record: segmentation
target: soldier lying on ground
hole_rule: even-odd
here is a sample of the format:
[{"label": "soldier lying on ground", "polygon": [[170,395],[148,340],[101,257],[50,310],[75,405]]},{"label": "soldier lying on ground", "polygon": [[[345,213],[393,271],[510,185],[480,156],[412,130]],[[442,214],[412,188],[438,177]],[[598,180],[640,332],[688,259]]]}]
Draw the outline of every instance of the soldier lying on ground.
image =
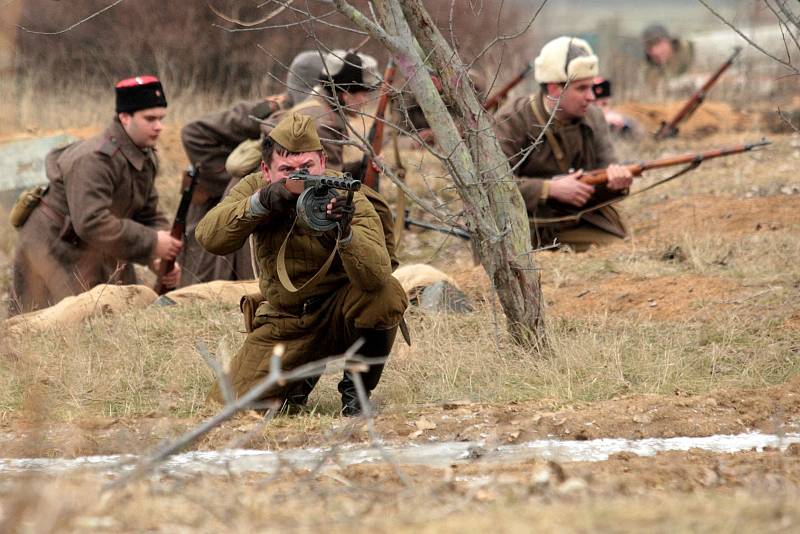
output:
[{"label": "soldier lying on ground", "polygon": [[[151,75],[122,80],[116,86],[116,115],[108,128],[98,136],[52,151],[44,160],[50,188],[34,208],[21,228],[15,254],[11,303],[12,313],[26,312],[49,306],[68,296],[78,294],[102,283],[136,284],[133,263],[148,265],[156,272],[162,259],[174,259],[181,248],[181,241],[170,236],[168,219],[158,210],[158,197],[154,182],[158,166],[154,148],[161,132],[167,104],[161,83]],[[177,283],[181,270],[178,262],[165,279],[166,284]]]},{"label": "soldier lying on ground", "polygon": [[[355,193],[352,205],[346,204],[342,195],[328,203],[326,217],[338,223],[338,230],[320,233],[296,225],[296,200],[303,187],[303,181],[286,179],[295,171],[304,170],[310,174],[337,173],[326,170],[327,157],[309,116],[291,113],[278,123],[263,142],[261,170],[242,179],[222,201],[203,218],[196,230],[197,239],[210,253],[227,254],[240,247],[252,233],[262,293],[266,299],[258,307],[251,331],[232,362],[230,376],[235,393],[240,396],[268,374],[273,347],[280,342],[286,347],[281,366],[286,370],[344,351],[359,338],[366,340],[359,353],[368,358],[386,358],[389,354],[408,302],[403,289],[391,274],[392,266],[380,220],[371,202],[360,192]],[[265,397],[276,399],[288,406],[303,406],[316,383],[316,379],[278,386],[265,393]],[[351,375],[346,371],[339,385],[343,415],[358,415],[362,410]],[[361,376],[369,393],[378,385],[383,364],[374,364]],[[333,263],[313,284],[301,286],[314,277],[333,252]],[[294,292],[281,281],[279,274],[282,270],[300,289]],[[211,396],[220,401],[220,389],[215,385]],[[285,263],[279,262],[279,249],[285,249]]]},{"label": "soldier lying on ground", "polygon": [[[540,86],[540,92],[508,102],[498,113],[496,123],[497,138],[515,173],[520,179],[519,184],[531,222],[533,246],[549,245],[555,240],[578,251],[584,251],[592,245],[600,246],[626,237],[626,230],[616,210],[610,206],[601,207],[577,217],[575,213],[626,194],[632,180],[630,170],[618,165],[603,112],[594,105],[593,81],[598,74],[598,59],[585,41],[571,37],[559,37],[544,46],[535,61],[535,77]],[[579,180],[583,170],[608,168],[609,184],[594,187]],[[533,146],[552,113],[554,118],[540,145]]]},{"label": "soldier lying on ground", "polygon": [[187,236],[185,245],[180,257],[183,268],[180,287],[217,279],[232,280],[251,279],[255,277],[252,271],[249,245],[245,244],[239,251],[224,257],[217,257],[206,252],[197,242],[194,236],[195,227],[202,218],[239,180],[244,175],[232,176],[226,170],[225,163],[229,155],[245,140],[259,140],[261,134],[260,123],[252,117],[263,120],[278,110],[287,109],[305,99],[315,84],[322,65],[320,53],[316,51],[306,51],[297,55],[290,65],[286,83],[287,91],[276,96],[241,102],[228,109],[211,113],[185,125],[181,132],[182,144],[189,160],[199,171],[198,181],[187,218]]}]

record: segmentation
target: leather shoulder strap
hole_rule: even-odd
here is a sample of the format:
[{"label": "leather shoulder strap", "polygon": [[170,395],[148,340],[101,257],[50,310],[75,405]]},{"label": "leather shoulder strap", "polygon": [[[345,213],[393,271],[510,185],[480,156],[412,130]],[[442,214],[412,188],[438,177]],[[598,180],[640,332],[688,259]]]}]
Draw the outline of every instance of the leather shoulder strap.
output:
[{"label": "leather shoulder strap", "polygon": [[[562,173],[566,173],[569,172],[569,165],[563,150],[550,129],[546,128],[544,132],[546,139],[552,150],[557,162],[557,164]],[[539,95],[535,94],[530,97],[530,105],[533,113],[536,119],[541,125],[544,128],[548,121],[543,115],[537,104],[536,98]]]},{"label": "leather shoulder strap", "polygon": [[328,257],[318,272],[298,288],[291,281],[285,263],[285,255],[287,244],[292,234],[297,221],[296,217],[292,225],[278,252],[276,268],[279,280],[284,289],[291,293],[295,293],[306,288],[311,288],[319,282],[327,273],[331,265],[338,250],[340,235],[337,230],[337,238],[333,249]]}]

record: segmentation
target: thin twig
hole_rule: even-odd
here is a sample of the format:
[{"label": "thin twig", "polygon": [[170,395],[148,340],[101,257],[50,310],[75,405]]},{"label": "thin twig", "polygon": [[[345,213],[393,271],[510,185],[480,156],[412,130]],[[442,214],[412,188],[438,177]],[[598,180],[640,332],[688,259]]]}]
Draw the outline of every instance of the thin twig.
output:
[{"label": "thin twig", "polygon": [[195,343],[195,347],[198,352],[206,363],[211,368],[220,387],[224,402],[226,405],[233,402],[235,398],[232,386],[228,377],[219,361],[213,356],[203,341],[199,339]]},{"label": "thin twig", "polygon": [[39,31],[31,30],[25,27],[18,25],[16,27],[25,32],[37,35],[60,35],[68,32],[80,25],[113,8],[122,3],[125,0],[118,0],[113,3],[93,13],[86,18],[82,19],[68,27],[58,31],[50,32]]}]

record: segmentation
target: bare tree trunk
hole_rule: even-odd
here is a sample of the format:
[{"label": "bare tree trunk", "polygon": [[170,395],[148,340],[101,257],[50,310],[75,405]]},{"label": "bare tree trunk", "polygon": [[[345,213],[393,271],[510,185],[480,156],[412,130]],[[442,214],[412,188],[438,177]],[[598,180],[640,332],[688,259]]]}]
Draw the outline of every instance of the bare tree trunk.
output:
[{"label": "bare tree trunk", "polygon": [[[333,0],[337,8],[361,28],[369,32],[390,50],[431,127],[452,178],[464,205],[466,224],[473,236],[473,245],[482,264],[492,281],[507,319],[509,332],[517,342],[527,346],[541,348],[545,342],[539,272],[532,258],[530,230],[523,199],[515,183],[507,160],[493,132],[490,118],[481,106],[469,81],[466,67],[441,34],[420,0],[375,0],[380,26],[364,16],[343,0]],[[452,115],[429,76],[425,62],[414,44],[415,40],[429,55],[425,58],[442,81],[444,97],[453,109]]]}]

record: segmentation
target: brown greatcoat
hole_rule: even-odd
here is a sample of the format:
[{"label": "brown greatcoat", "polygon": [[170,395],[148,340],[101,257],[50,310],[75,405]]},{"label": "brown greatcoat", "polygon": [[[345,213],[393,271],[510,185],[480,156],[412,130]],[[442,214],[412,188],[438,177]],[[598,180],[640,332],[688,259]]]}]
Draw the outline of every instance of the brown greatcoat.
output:
[{"label": "brown greatcoat", "polygon": [[[245,177],[197,226],[197,239],[210,253],[226,254],[240,247],[250,235],[254,235],[256,261],[259,267],[261,292],[267,298],[258,307],[252,331],[232,361],[231,380],[237,394],[242,395],[268,373],[269,358],[276,343],[283,343],[286,349],[281,362],[285,370],[346,350],[357,338],[356,329],[390,330],[398,325],[407,306],[406,294],[391,273],[392,266],[380,220],[371,202],[361,193],[354,194],[355,213],[352,222],[352,240],[340,245],[329,271],[314,285],[293,293],[284,288],[278,277],[278,251],[291,231],[286,247],[285,267],[291,281],[298,287],[317,273],[334,248],[335,234],[304,231],[296,226],[292,229],[295,216],[253,215],[251,198],[263,185],[261,173],[254,173]],[[288,387],[276,387],[264,395],[283,397],[288,393]],[[220,393],[216,388],[212,395],[218,398]]]},{"label": "brown greatcoat", "polygon": [[50,183],[49,191],[20,230],[15,254],[12,296],[12,310],[18,312],[25,312],[49,306],[68,296],[78,294],[102,283],[134,284],[137,280],[131,263],[147,264],[151,259],[157,241],[156,230],[169,228],[168,220],[158,209],[158,197],[154,182],[158,162],[152,150],[139,148],[131,140],[116,117],[104,133],[50,152],[45,159],[46,174]]},{"label": "brown greatcoat", "polygon": [[[500,109],[496,118],[496,133],[502,149],[509,159],[515,175],[521,179],[518,185],[523,196],[531,223],[533,246],[551,244],[556,237],[563,243],[569,244],[569,236],[587,233],[593,236],[590,241],[600,244],[606,237],[612,239],[626,237],[626,230],[616,210],[609,206],[584,214],[579,221],[547,222],[541,220],[568,216],[577,212],[576,208],[544,200],[545,182],[554,176],[565,173],[572,169],[592,170],[606,167],[617,160],[610,138],[609,130],[602,111],[594,106],[590,106],[584,118],[566,122],[554,120],[549,130],[565,155],[560,164],[552,146],[542,131],[544,125],[536,118],[532,106],[537,105],[540,117],[550,117],[543,107],[542,94],[538,93],[508,102]],[[621,195],[602,185],[596,187],[594,194],[583,210]],[[531,147],[541,134],[541,144]],[[584,248],[581,242],[577,248]]]},{"label": "brown greatcoat", "polygon": [[186,241],[178,259],[182,266],[181,287],[217,279],[237,280],[254,278],[251,265],[249,246],[245,245],[240,250],[220,258],[206,252],[197,242],[194,235],[196,225],[240,179],[230,177],[225,167],[225,162],[230,153],[244,140],[260,138],[260,124],[255,118],[263,120],[279,109],[291,107],[290,97],[286,93],[278,96],[239,103],[229,109],[211,113],[187,124],[181,129],[181,140],[189,160],[198,170],[198,184],[187,216],[186,231]]}]

